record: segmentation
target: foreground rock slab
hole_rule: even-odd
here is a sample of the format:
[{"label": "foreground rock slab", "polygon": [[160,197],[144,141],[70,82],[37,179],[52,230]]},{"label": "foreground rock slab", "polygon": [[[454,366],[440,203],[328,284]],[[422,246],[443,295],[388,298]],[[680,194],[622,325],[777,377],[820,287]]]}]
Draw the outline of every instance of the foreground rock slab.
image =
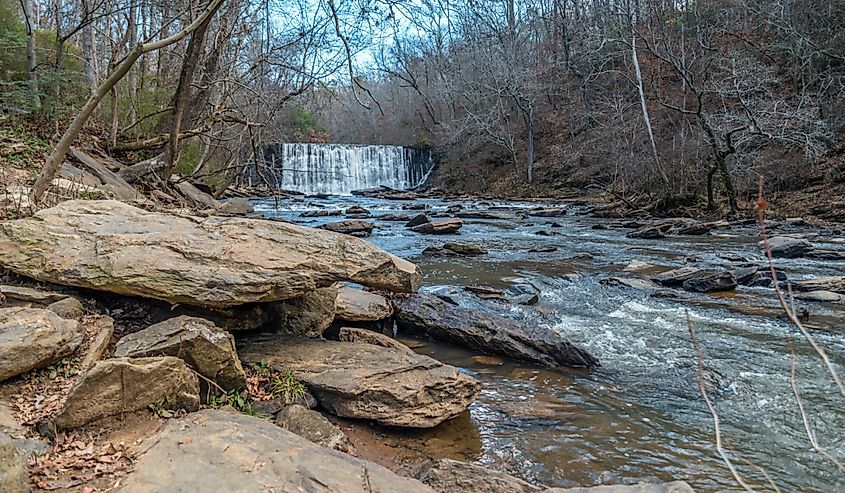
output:
[{"label": "foreground rock slab", "polygon": [[439,493],[450,493],[454,492],[469,493],[540,493],[542,489],[505,473],[464,462],[448,459],[442,459],[433,463],[421,472],[417,478]]},{"label": "foreground rock slab", "polygon": [[413,264],[394,256],[363,240],[327,231],[311,229],[275,221],[229,217],[202,218],[150,212],[116,201],[67,201],[30,217],[0,224],[0,265],[16,273],[44,281],[194,305],[223,308],[247,303],[289,299],[339,281],[349,281],[379,289],[394,291],[414,291],[421,285],[421,271]]},{"label": "foreground rock slab", "polygon": [[216,410],[204,410],[177,420],[170,420],[162,431],[144,444],[146,451],[138,460],[132,473],[119,491],[123,493],[191,492],[204,491],[297,493],[304,492],[349,493],[399,492],[408,493],[432,493],[431,489],[416,480],[401,477],[380,466],[312,443],[267,421],[245,415]]},{"label": "foreground rock slab", "polygon": [[282,409],[275,418],[275,424],[320,446],[349,453],[353,448],[348,438],[340,428],[333,424],[320,413],[298,404],[293,404]]},{"label": "foreground rock slab", "polygon": [[315,339],[287,339],[269,335],[261,335],[239,342],[238,350],[242,360],[248,363],[258,363],[265,360],[270,367],[281,372],[293,371],[306,385],[324,409],[339,416],[373,420],[383,425],[422,428],[432,427],[465,411],[479,393],[480,385],[476,380],[452,367],[426,356],[364,343],[331,341]]},{"label": "foreground rock slab", "polygon": [[388,318],[393,314],[393,309],[387,299],[377,294],[364,291],[347,286],[342,286],[339,291],[336,300],[336,319],[346,321],[376,321]]},{"label": "foreground rock slab", "polygon": [[71,391],[61,411],[54,421],[58,428],[75,428],[109,416],[142,410],[153,404],[160,404],[169,409],[197,410],[200,404],[198,378],[187,366],[185,362],[178,358],[167,356],[150,358],[119,358],[100,361],[83,375]]},{"label": "foreground rock slab", "polygon": [[84,330],[76,321],[63,319],[50,310],[33,308],[0,308],[0,382],[28,371],[51,365],[74,353],[84,339]]},{"label": "foreground rock slab", "polygon": [[219,328],[212,322],[201,318],[185,316],[181,316],[166,320],[140,331],[125,336],[119,340],[115,348],[115,357],[129,357],[133,358],[159,356],[173,356],[181,358],[200,374],[216,383],[225,390],[237,389],[246,387],[246,375],[238,358],[233,336]]},{"label": "foreground rock slab", "polygon": [[399,327],[413,333],[426,335],[432,338],[449,342],[481,351],[548,366],[562,366],[592,368],[600,366],[599,361],[583,349],[571,343],[552,330],[538,326],[530,326],[491,313],[478,311],[453,305],[435,296],[424,294],[416,294],[405,297],[397,297],[394,301],[397,322]]}]

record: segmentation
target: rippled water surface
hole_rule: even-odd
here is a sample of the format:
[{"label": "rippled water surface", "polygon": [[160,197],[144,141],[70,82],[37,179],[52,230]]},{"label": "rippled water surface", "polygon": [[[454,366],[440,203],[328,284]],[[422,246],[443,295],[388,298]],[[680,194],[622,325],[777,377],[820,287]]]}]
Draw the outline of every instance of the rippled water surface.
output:
[{"label": "rippled water surface", "polygon": [[[604,365],[594,372],[540,369],[439,344],[420,344],[417,350],[462,368],[484,383],[480,396],[455,434],[439,429],[431,433],[459,437],[463,458],[498,467],[552,487],[685,479],[701,492],[739,489],[714,451],[712,420],[699,393],[696,360],[687,327],[687,312],[694,325],[708,369],[706,381],[721,419],[726,446],[743,477],[758,489],[770,489],[761,468],[785,491],[834,491],[845,486],[842,472],[811,450],[790,385],[790,355],[786,338],[795,338],[797,386],[820,445],[845,462],[845,397],[840,396],[813,350],[796,330],[780,318],[772,289],[741,287],[733,294],[698,295],[677,291],[683,299],[650,296],[648,292],[599,284],[608,274],[647,278],[650,273],[682,266],[731,266],[727,259],[737,255],[764,266],[757,242],[760,234],[753,225],[718,230],[714,235],[656,240],[626,239],[626,228],[592,229],[593,225],[611,221],[578,215],[575,207],[564,217],[546,218],[527,216],[531,203],[487,203],[423,200],[432,215],[445,214],[445,206],[459,203],[467,209],[491,209],[512,219],[491,221],[466,219],[459,236],[420,236],[395,223],[373,220],[377,227],[370,241],[393,253],[416,262],[424,270],[426,290],[446,292],[461,304],[551,327],[590,350]],[[362,205],[376,214],[397,212],[408,203],[344,197],[321,199],[289,199],[276,204],[270,199],[257,202],[259,213],[313,226],[343,218],[300,218],[301,211]],[[814,336],[827,351],[840,375],[845,375],[845,305],[806,303]],[[466,285],[486,285],[508,290],[539,290],[541,300],[535,307],[481,300],[460,289]],[[845,274],[845,262],[786,260],[777,263],[793,279]],[[424,247],[455,241],[482,244],[490,253],[469,258],[428,258],[420,255]],[[798,225],[789,232],[806,233],[817,246],[837,250],[845,248],[842,231],[801,229]],[[655,266],[639,274],[622,271],[632,259]],[[546,246],[558,248],[552,253],[534,253],[528,250]]]}]

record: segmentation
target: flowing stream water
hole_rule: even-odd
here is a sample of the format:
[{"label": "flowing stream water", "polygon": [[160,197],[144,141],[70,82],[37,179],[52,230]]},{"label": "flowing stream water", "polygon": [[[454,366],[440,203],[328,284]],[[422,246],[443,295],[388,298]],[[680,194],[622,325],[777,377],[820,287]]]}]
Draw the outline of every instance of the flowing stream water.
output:
[{"label": "flowing stream water", "polygon": [[[599,284],[607,274],[643,277],[678,266],[730,266],[740,257],[764,266],[764,258],[757,244],[760,232],[752,225],[721,230],[717,235],[649,240],[625,238],[625,229],[592,229],[610,221],[576,214],[576,209],[558,218],[531,217],[522,213],[538,204],[419,200],[434,216],[445,213],[446,205],[459,204],[471,210],[491,210],[508,218],[499,220],[466,220],[459,235],[427,236],[411,233],[400,223],[373,220],[377,227],[369,241],[422,267],[425,290],[446,292],[461,304],[551,327],[596,355],[604,365],[596,371],[551,370],[489,357],[444,344],[416,343],[414,349],[459,367],[483,382],[482,390],[469,415],[413,436],[433,454],[484,463],[548,486],[573,486],[683,479],[699,491],[739,490],[714,448],[713,423],[698,390],[697,364],[687,328],[687,312],[693,323],[704,354],[708,387],[721,420],[725,446],[744,479],[760,490],[770,489],[760,467],[785,491],[841,491],[845,484],[841,471],[811,449],[790,385],[791,356],[786,340],[793,337],[797,359],[797,385],[818,442],[840,460],[845,460],[845,400],[837,391],[815,352],[794,328],[780,318],[772,289],[739,287],[736,292],[714,295],[679,292],[681,298],[654,297],[647,291]],[[256,201],[258,213],[312,226],[343,218],[300,218],[301,211],[366,206],[374,215],[397,212],[410,203],[332,196],[326,199],[292,198],[276,206],[272,200]],[[806,303],[814,336],[828,352],[839,374],[845,376],[845,305]],[[530,306],[482,300],[460,288],[469,284],[516,290],[529,288],[539,293],[539,304]],[[778,259],[778,266],[794,279],[845,274],[845,262]],[[482,244],[490,253],[479,257],[432,258],[420,255],[424,247],[455,241]],[[841,251],[845,246],[842,231],[818,231],[795,226],[794,232],[805,232],[820,247]],[[621,272],[632,259],[654,266],[640,273]],[[539,247],[556,247],[555,252],[530,252]]]}]

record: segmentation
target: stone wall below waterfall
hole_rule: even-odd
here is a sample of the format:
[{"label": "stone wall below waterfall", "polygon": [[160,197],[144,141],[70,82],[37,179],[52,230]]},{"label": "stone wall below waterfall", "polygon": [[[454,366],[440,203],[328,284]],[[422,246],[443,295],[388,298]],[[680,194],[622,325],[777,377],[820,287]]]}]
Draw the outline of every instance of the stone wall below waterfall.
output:
[{"label": "stone wall below waterfall", "polygon": [[352,144],[326,144],[282,143],[266,147],[264,155],[265,165],[262,170],[263,178],[256,175],[253,165],[245,169],[244,182],[251,186],[266,186],[265,179],[278,189],[295,191],[311,194],[348,194],[352,191],[382,186],[403,190],[418,186],[425,181],[434,164],[430,151],[397,146],[356,145]]}]

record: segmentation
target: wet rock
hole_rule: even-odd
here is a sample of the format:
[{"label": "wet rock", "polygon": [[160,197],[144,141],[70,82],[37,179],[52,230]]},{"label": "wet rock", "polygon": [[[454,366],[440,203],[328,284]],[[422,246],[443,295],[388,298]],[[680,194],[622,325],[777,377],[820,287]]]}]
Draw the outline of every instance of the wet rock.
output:
[{"label": "wet rock", "polygon": [[39,211],[32,217],[0,224],[0,265],[16,273],[51,282],[194,305],[221,308],[253,302],[289,299],[338,281],[349,281],[380,289],[414,292],[422,282],[419,268],[380,249],[368,242],[331,232],[301,227],[274,221],[216,216],[205,218],[172,215],[142,210],[117,201],[66,201],[53,208]]},{"label": "wet rock", "polygon": [[651,280],[665,287],[681,287],[685,281],[696,278],[701,277],[707,274],[701,269],[693,267],[684,267],[675,269],[669,270],[652,277]]},{"label": "wet rock", "polygon": [[457,233],[464,223],[459,219],[442,219],[444,220],[429,221],[429,222],[410,227],[411,231],[422,234],[427,234],[440,235]]},{"label": "wet rock", "polygon": [[69,297],[62,300],[57,301],[50,304],[45,308],[50,311],[51,311],[61,317],[61,318],[79,321],[85,314],[85,310],[80,301],[75,298]]},{"label": "wet rock", "polygon": [[538,294],[528,293],[523,293],[517,295],[511,296],[509,299],[511,303],[523,305],[536,305],[540,299]]},{"label": "wet rock", "polygon": [[596,230],[607,230],[608,228],[606,225],[602,224],[595,224],[591,226],[591,229]]},{"label": "wet rock", "polygon": [[718,228],[729,227],[730,223],[721,219],[720,221],[706,222],[695,222],[684,224],[674,225],[671,230],[671,234],[692,236],[708,234],[712,230]]},{"label": "wet rock", "polygon": [[769,247],[773,257],[780,258],[796,258],[804,256],[814,249],[813,245],[806,239],[783,236],[774,236],[769,239]]},{"label": "wet rock", "polygon": [[845,276],[832,276],[817,279],[803,280],[793,282],[793,286],[800,291],[815,291],[822,290],[845,294]]},{"label": "wet rock", "polygon": [[24,302],[38,303],[43,304],[49,304],[60,301],[68,297],[67,295],[55,292],[39,290],[31,288],[16,286],[0,285],[0,294],[6,298]]},{"label": "wet rock", "polygon": [[239,353],[243,361],[253,363],[266,360],[272,369],[285,372],[292,371],[302,380],[324,409],[339,416],[371,420],[383,425],[420,428],[432,427],[463,412],[475,398],[481,386],[476,380],[452,367],[425,356],[369,344],[340,342],[312,339],[290,339],[264,335],[239,342]]},{"label": "wet rock", "polygon": [[388,318],[393,314],[393,308],[387,299],[380,295],[347,286],[342,286],[339,291],[336,300],[336,306],[335,319],[345,321],[359,322],[360,321],[376,321]]},{"label": "wet rock", "polygon": [[373,224],[367,221],[359,220],[345,220],[317,226],[318,228],[339,233],[356,236],[369,236],[374,228]]},{"label": "wet rock", "polygon": [[427,215],[423,213],[416,216],[406,223],[404,227],[411,228],[424,224],[430,223],[431,219]]},{"label": "wet rock", "polygon": [[550,236],[555,236],[559,234],[555,232],[551,232],[544,230],[538,230],[533,233],[534,235],[539,236],[549,237]]},{"label": "wet rock", "polygon": [[380,466],[315,444],[267,421],[241,414],[215,410],[204,410],[181,419],[169,420],[162,431],[143,445],[145,450],[118,492],[125,493],[224,491],[258,492],[267,491],[281,492],[318,491],[328,493],[400,492],[407,493],[431,493],[430,489],[416,480],[401,477]]},{"label": "wet rock", "polygon": [[483,255],[488,253],[486,249],[480,245],[463,243],[453,242],[448,242],[443,245],[444,249],[454,252],[461,255],[466,255],[470,256],[475,255]]},{"label": "wet rock", "polygon": [[343,211],[339,210],[314,210],[312,211],[306,211],[300,214],[300,217],[308,218],[315,217],[324,217],[339,216],[343,214]]},{"label": "wet rock", "polygon": [[558,251],[557,247],[551,246],[542,246],[540,247],[535,247],[528,250],[529,253],[550,253]]},{"label": "wet rock", "polygon": [[54,421],[58,428],[75,428],[109,416],[142,410],[154,404],[160,404],[169,409],[184,409],[188,411],[197,411],[200,403],[198,378],[188,367],[183,360],[175,357],[166,356],[149,358],[117,358],[100,361],[84,374],[72,389],[61,411]]},{"label": "wet rock", "polygon": [[281,334],[296,336],[313,337],[320,337],[336,318],[336,302],[340,287],[335,285],[314,290],[298,297],[268,304],[267,308],[270,313],[274,329]]},{"label": "wet rock", "polygon": [[418,204],[406,204],[402,206],[403,211],[404,210],[426,210],[427,206],[426,205],[421,203],[416,203]]},{"label": "wet rock", "polygon": [[806,253],[804,257],[820,260],[832,260],[834,261],[845,260],[845,252],[831,250],[815,249]]},{"label": "wet rock", "polygon": [[552,488],[544,491],[543,493],[694,493],[694,491],[685,481],[676,481],[665,483],[643,483],[632,485],[606,485],[590,487],[568,488]]},{"label": "wet rock", "polygon": [[416,294],[394,300],[397,323],[401,329],[489,353],[497,354],[546,366],[564,366],[593,368],[599,366],[598,360],[581,348],[572,344],[551,329],[535,325],[530,326],[493,314],[452,305],[432,295]]},{"label": "wet rock", "polygon": [[632,260],[627,264],[623,270],[627,272],[636,272],[640,271],[647,270],[653,267],[651,264],[637,260]]},{"label": "wet rock", "polygon": [[545,217],[558,217],[566,215],[567,212],[566,209],[558,208],[535,208],[537,209],[532,209],[527,212],[528,216]]},{"label": "wet rock", "polygon": [[448,206],[446,212],[449,214],[455,214],[462,210],[464,206],[460,204],[454,204]]},{"label": "wet rock", "polygon": [[737,284],[745,286],[750,286],[754,281],[757,277],[759,270],[758,266],[752,266],[748,267],[743,267],[735,269],[731,272],[736,280]]},{"label": "wet rock", "polygon": [[419,474],[418,479],[440,493],[540,493],[542,489],[505,473],[464,462],[448,459],[442,459],[432,463]]},{"label": "wet rock", "polygon": [[395,339],[383,334],[365,329],[348,327],[340,327],[338,335],[339,342],[356,342],[370,344],[383,347],[395,349],[402,351],[413,353],[411,349]]},{"label": "wet rock", "polygon": [[411,216],[404,214],[383,214],[385,215],[376,216],[375,218],[383,221],[396,222],[406,222],[411,220]]},{"label": "wet rock", "polygon": [[685,280],[682,284],[683,289],[687,291],[704,293],[726,291],[734,290],[737,286],[737,281],[733,274],[729,272],[715,272]]},{"label": "wet rock", "polygon": [[456,214],[456,217],[464,219],[471,219],[494,220],[506,220],[511,218],[510,216],[490,211],[480,210],[471,210],[467,211],[462,211]]},{"label": "wet rock", "polygon": [[278,414],[274,422],[275,424],[320,446],[348,453],[353,451],[353,447],[344,432],[318,412],[297,404],[293,404],[282,409]]},{"label": "wet rock", "polygon": [[254,208],[250,201],[244,198],[233,198],[228,200],[227,200],[220,203],[217,209],[220,213],[232,215],[247,215],[254,212]]},{"label": "wet rock", "polygon": [[599,280],[599,284],[610,286],[618,286],[636,289],[649,290],[658,288],[657,284],[651,281],[643,279],[611,276]]},{"label": "wet rock", "polygon": [[370,216],[370,211],[363,207],[355,205],[350,207],[346,209],[345,214],[348,215],[363,215]]},{"label": "wet rock", "polygon": [[464,290],[473,294],[482,299],[486,299],[502,301],[507,301],[508,299],[506,293],[502,290],[486,286],[464,286]]},{"label": "wet rock", "polygon": [[74,353],[83,341],[85,331],[76,321],[63,319],[51,311],[43,309],[15,307],[11,308],[0,308],[0,381],[37,369],[51,365]]},{"label": "wet rock", "polygon": [[31,490],[29,482],[27,459],[27,455],[20,452],[18,448],[10,436],[4,433],[0,433],[0,491],[7,493],[29,493]]},{"label": "wet rock", "polygon": [[845,294],[842,294],[825,290],[817,290],[813,291],[803,292],[799,291],[793,293],[794,298],[806,301],[821,302],[825,302],[839,304],[845,304]]},{"label": "wet rock", "polygon": [[174,356],[182,359],[199,374],[216,383],[225,390],[239,389],[246,387],[246,376],[237,355],[233,336],[206,319],[184,316],[179,316],[153,325],[143,330],[125,336],[118,341],[113,356],[135,358],[157,356]]}]

